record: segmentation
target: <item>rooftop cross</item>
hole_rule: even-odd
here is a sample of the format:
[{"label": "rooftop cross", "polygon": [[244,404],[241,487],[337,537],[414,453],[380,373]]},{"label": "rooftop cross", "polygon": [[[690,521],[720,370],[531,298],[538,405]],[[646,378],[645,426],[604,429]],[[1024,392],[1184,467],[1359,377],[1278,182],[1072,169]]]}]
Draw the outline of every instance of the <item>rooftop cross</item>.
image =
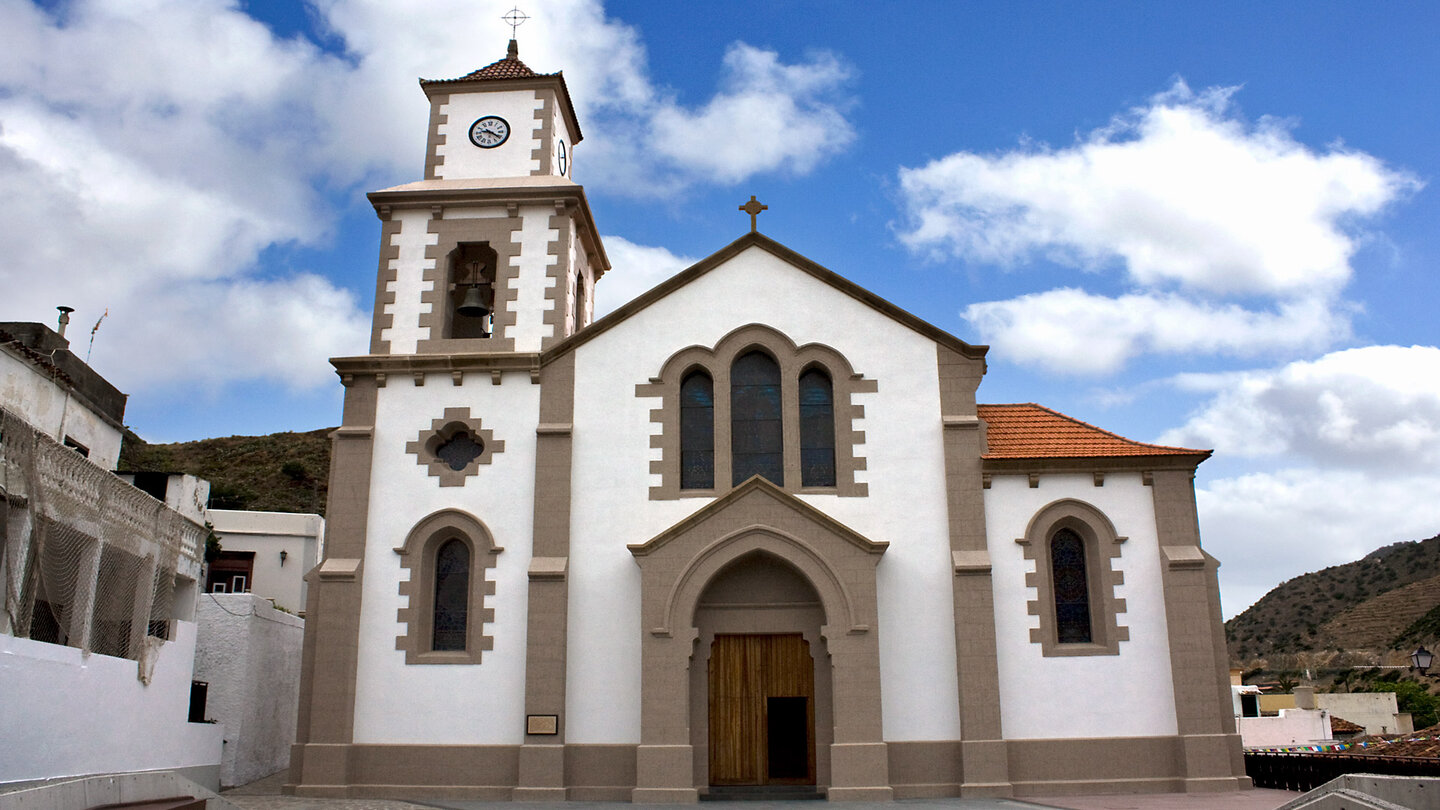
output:
[{"label": "rooftop cross", "polygon": [[740,206],[738,210],[748,213],[751,219],[751,233],[757,232],[756,218],[760,212],[767,210],[769,206],[759,203],[753,194],[747,203]]},{"label": "rooftop cross", "polygon": [[518,6],[512,8],[512,10],[503,15],[501,19],[512,27],[512,35],[511,40],[515,39],[516,30],[520,24],[529,19],[528,15],[519,10]]}]

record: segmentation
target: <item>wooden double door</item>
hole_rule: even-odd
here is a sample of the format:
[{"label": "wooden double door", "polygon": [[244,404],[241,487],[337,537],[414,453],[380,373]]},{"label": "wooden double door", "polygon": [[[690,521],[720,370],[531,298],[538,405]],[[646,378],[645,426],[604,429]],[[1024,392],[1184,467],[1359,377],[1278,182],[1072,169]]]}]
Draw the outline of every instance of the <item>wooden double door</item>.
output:
[{"label": "wooden double door", "polygon": [[801,634],[766,634],[762,635],[715,635],[709,662],[708,739],[710,784],[720,785],[814,784],[816,779],[814,719],[815,713],[814,665],[809,646]]}]

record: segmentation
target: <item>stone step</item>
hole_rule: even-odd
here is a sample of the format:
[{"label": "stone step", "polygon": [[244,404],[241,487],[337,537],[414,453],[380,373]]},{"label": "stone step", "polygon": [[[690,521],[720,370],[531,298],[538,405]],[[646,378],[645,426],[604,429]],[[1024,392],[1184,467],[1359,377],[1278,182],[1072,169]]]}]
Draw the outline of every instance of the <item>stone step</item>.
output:
[{"label": "stone step", "polygon": [[713,786],[701,790],[699,797],[701,801],[779,801],[824,800],[827,795],[815,785],[756,785],[754,786]]}]

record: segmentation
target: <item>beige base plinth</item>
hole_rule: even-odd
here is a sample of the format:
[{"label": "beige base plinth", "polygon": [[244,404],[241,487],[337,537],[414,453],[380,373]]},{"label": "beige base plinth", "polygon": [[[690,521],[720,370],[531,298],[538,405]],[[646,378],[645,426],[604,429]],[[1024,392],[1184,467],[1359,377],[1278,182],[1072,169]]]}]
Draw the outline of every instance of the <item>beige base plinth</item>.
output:
[{"label": "beige base plinth", "polygon": [[964,781],[961,790],[962,797],[1009,797],[1014,795],[1013,787],[1009,780],[1008,744],[1003,740],[974,740],[961,742]]},{"label": "beige base plinth", "polygon": [[870,801],[888,801],[894,797],[890,785],[887,747],[885,743],[837,743],[830,746],[832,779],[827,794],[831,801],[857,800]]},{"label": "beige base plinth", "polygon": [[514,801],[563,801],[566,797],[564,778],[565,750],[563,745],[528,745],[522,745],[519,751],[519,782],[513,794]]},{"label": "beige base plinth", "polygon": [[640,745],[636,751],[636,787],[632,794],[632,802],[637,803],[685,803],[698,801],[698,790],[694,787],[693,768],[693,747],[689,745]]}]

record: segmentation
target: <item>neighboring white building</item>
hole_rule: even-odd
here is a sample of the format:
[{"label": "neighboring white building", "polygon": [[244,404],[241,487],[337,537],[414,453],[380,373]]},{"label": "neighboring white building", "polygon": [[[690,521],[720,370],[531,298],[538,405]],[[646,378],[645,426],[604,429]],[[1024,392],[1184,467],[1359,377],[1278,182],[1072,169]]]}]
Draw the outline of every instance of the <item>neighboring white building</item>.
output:
[{"label": "neighboring white building", "polygon": [[220,558],[211,562],[206,591],[252,593],[272,600],[276,606],[298,615],[304,615],[308,585],[304,576],[320,561],[325,520],[317,514],[284,513],[211,509],[207,514],[222,547]]},{"label": "neighboring white building", "polygon": [[1364,727],[1366,735],[1407,734],[1414,731],[1412,718],[1409,712],[1399,712],[1396,694],[1392,692],[1370,693],[1318,693],[1314,695],[1316,708],[1328,710],[1330,714]]},{"label": "neighboring white building", "polygon": [[1239,717],[1239,728],[1245,748],[1284,747],[1335,743],[1330,724],[1331,713],[1321,709],[1296,709],[1281,709],[1277,716]]},{"label": "neighboring white building", "polygon": [[193,611],[206,531],[201,524],[128,484],[111,472],[118,456],[125,397],[67,351],[64,337],[39,324],[0,324],[0,575],[0,707],[0,784],[28,783],[55,778],[130,771],[174,770],[206,786],[217,786],[222,734],[218,726],[188,722],[196,633]]},{"label": "neighboring white building", "polygon": [[273,608],[270,601],[252,593],[201,593],[196,613],[201,635],[195,662],[195,678],[208,683],[207,716],[223,726],[226,737],[219,777],[222,787],[242,785],[283,770],[289,764],[289,746],[295,737],[304,621]]},{"label": "neighboring white building", "polygon": [[592,324],[593,287],[610,268],[582,188],[569,178],[580,133],[562,76],[534,74],[512,50],[506,58],[457,80],[421,82],[431,104],[425,179],[369,195],[382,224],[377,300],[369,354],[333,360],[346,391],[343,424],[334,435],[325,555],[310,582],[302,703],[288,789],[314,796],[410,795],[461,798],[690,801],[719,786],[812,785],[833,800],[1137,791],[1221,791],[1247,786],[1228,690],[1215,561],[1200,546],[1192,476],[1210,452],[1137,443],[1033,404],[977,405],[988,352],[928,324],[755,230]]}]

